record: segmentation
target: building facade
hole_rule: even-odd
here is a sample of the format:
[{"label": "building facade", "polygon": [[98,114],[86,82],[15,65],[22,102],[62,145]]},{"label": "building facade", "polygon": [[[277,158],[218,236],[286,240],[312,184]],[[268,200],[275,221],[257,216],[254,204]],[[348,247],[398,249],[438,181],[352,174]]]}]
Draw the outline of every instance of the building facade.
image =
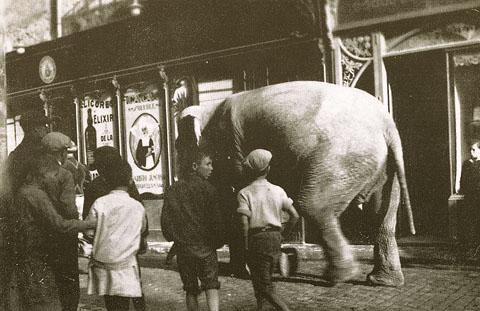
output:
[{"label": "building facade", "polygon": [[[346,0],[216,1],[183,1],[145,1],[143,14],[97,27],[75,32],[75,24],[62,25],[63,32],[72,34],[27,48],[24,54],[8,53],[6,59],[8,126],[8,149],[12,150],[22,139],[21,129],[18,125],[19,114],[28,109],[42,109],[56,120],[52,129],[64,132],[75,140],[79,147],[78,159],[87,164],[91,163],[91,149],[105,145],[116,146],[132,166],[135,180],[146,201],[153,231],[160,232],[159,221],[163,190],[174,181],[176,176],[174,143],[176,132],[176,116],[179,106],[176,96],[185,93],[185,81],[195,81],[200,105],[208,105],[222,100],[230,94],[271,84],[296,80],[325,81],[362,89],[379,98],[395,119],[403,142],[407,176],[418,233],[462,239],[461,225],[463,212],[459,184],[462,163],[469,155],[468,142],[479,135],[480,108],[476,86],[480,54],[480,1],[437,0],[392,0],[386,1]],[[153,150],[147,160],[140,151],[146,144]],[[306,241],[304,229],[300,228],[293,240]],[[398,232],[407,231],[400,214]],[[82,11],[82,18],[89,18],[88,12]],[[72,17],[66,17],[65,21],[77,21]]]},{"label": "building facade", "polygon": [[[176,136],[176,116],[184,106],[193,104],[208,105],[221,101],[230,94],[271,84],[296,80],[323,80],[324,74],[317,27],[308,10],[302,11],[296,3],[289,1],[252,1],[241,4],[236,1],[157,1],[146,2],[141,15],[78,32],[50,41],[27,47],[24,54],[10,52],[6,56],[9,152],[20,142],[23,135],[18,123],[21,112],[31,109],[42,109],[55,120],[51,130],[64,132],[78,144],[78,160],[90,166],[93,160],[92,152],[95,148],[106,145],[116,147],[132,166],[133,176],[139,190],[145,200],[153,239],[161,239],[159,221],[163,192],[176,178],[175,152],[174,143]],[[182,101],[181,97],[190,93],[186,84],[194,82],[199,102]],[[293,240],[302,240],[300,228]]]},{"label": "building facade", "polygon": [[[335,17],[332,42],[333,66],[335,83],[361,88],[381,99],[394,118],[402,138],[407,176],[415,220],[419,234],[442,236],[462,240],[465,215],[462,204],[463,198],[459,189],[462,163],[469,157],[469,142],[479,138],[478,124],[480,108],[478,101],[476,82],[479,74],[478,65],[480,36],[480,1],[411,1],[407,0],[387,1],[340,1],[331,1],[330,6]],[[402,216],[398,227],[402,231]]]}]

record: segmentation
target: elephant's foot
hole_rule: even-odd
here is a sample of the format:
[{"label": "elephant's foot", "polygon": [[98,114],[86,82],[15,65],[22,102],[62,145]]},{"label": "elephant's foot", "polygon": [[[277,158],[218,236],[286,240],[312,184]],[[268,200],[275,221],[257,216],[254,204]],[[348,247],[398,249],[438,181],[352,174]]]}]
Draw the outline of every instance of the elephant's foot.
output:
[{"label": "elephant's foot", "polygon": [[403,274],[401,270],[396,270],[392,271],[387,271],[389,272],[381,271],[373,271],[367,275],[367,281],[370,285],[379,286],[398,287],[404,285],[404,278]]},{"label": "elephant's foot", "polygon": [[342,283],[340,282],[345,282],[352,279],[357,273],[358,271],[358,267],[356,263],[352,261],[351,265],[347,266],[340,267],[330,266],[329,267],[324,277],[327,281],[333,284]]}]

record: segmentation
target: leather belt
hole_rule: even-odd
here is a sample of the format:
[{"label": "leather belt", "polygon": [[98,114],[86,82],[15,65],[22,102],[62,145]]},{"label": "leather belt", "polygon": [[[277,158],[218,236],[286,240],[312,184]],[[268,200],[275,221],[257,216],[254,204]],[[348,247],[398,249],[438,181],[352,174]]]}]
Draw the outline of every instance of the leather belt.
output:
[{"label": "leather belt", "polygon": [[278,227],[274,227],[266,226],[267,227],[256,228],[252,228],[248,230],[248,232],[249,236],[264,232],[280,232],[281,230],[282,229]]}]

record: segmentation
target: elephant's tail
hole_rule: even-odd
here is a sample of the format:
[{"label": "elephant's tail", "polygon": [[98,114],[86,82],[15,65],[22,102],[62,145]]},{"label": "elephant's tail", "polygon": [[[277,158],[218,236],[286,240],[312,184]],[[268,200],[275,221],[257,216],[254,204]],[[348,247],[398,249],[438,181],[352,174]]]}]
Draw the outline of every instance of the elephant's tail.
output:
[{"label": "elephant's tail", "polygon": [[389,150],[393,155],[395,164],[395,169],[399,183],[400,187],[401,200],[406,210],[409,227],[411,234],[415,234],[416,233],[411,205],[410,198],[407,185],[404,162],[403,156],[403,152],[400,137],[398,131],[394,124],[392,129],[390,129]]}]

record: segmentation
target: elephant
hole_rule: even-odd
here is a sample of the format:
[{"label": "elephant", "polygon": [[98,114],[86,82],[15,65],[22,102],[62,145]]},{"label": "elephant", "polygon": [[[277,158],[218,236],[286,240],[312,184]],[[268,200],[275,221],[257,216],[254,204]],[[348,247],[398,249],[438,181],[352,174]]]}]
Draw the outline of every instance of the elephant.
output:
[{"label": "elephant", "polygon": [[352,201],[362,203],[368,200],[375,202],[374,268],[367,276],[367,281],[372,285],[401,286],[404,282],[395,235],[396,215],[401,200],[409,216],[410,232],[415,233],[405,173],[401,140],[393,119],[381,102],[363,90],[315,81],[297,81],[272,85],[231,95],[220,103],[188,107],[182,114],[191,117],[200,125],[201,132],[189,137],[199,137],[198,146],[214,155],[214,172],[218,185],[228,192],[232,187],[238,191],[244,184],[241,161],[250,151],[260,148],[269,150],[272,154],[270,181],[283,187],[294,200],[299,213],[319,229],[320,239],[328,264],[325,278],[334,283],[346,281],[354,277],[358,268],[349,245],[339,225],[339,217]]}]

